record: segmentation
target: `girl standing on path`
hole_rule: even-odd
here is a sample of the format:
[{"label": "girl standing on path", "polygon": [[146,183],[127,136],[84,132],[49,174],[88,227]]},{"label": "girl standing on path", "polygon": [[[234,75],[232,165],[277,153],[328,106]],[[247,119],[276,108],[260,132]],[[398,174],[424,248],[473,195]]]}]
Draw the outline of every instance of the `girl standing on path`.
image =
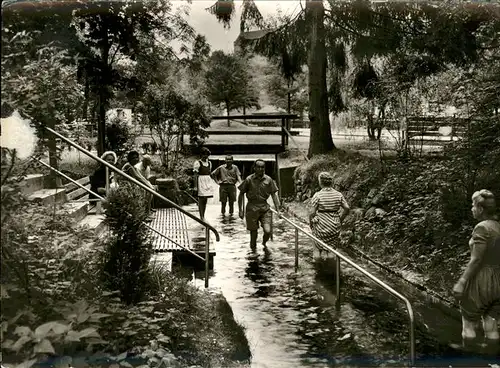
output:
[{"label": "girl standing on path", "polygon": [[479,221],[472,232],[472,236],[469,241],[469,245],[471,252],[471,258],[465,270],[453,289],[453,293],[460,302],[463,326],[462,335],[464,347],[469,348],[476,338],[476,326],[482,320],[487,352],[494,354],[499,353],[499,334],[497,321],[500,317],[500,224],[496,215],[496,206],[494,194],[488,190],[483,189],[474,193],[472,197],[472,213],[474,218]]},{"label": "girl standing on path", "polygon": [[200,153],[200,160],[195,161],[193,168],[193,173],[194,189],[197,193],[199,201],[198,202],[200,217],[203,221],[204,219],[208,198],[213,197],[213,191],[214,183],[211,177],[211,173],[212,169],[211,163],[208,159],[211,153],[209,149],[205,147],[202,147]]}]

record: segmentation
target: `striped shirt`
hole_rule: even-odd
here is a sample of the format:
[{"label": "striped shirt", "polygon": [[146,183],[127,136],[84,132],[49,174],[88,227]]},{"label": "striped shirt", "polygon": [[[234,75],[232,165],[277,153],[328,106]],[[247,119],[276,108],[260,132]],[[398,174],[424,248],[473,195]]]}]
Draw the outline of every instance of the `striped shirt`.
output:
[{"label": "striped shirt", "polygon": [[338,241],[338,237],[340,230],[340,210],[343,205],[347,206],[347,202],[341,193],[330,187],[327,187],[314,194],[314,195],[310,202],[312,206],[317,208],[316,214],[317,222],[312,225],[312,231],[315,236],[326,243],[332,246],[336,246]]},{"label": "striped shirt", "polygon": [[336,190],[330,187],[327,187],[314,194],[314,195],[310,202],[312,206],[317,206],[317,212],[332,212],[338,214],[338,213],[343,205],[347,205],[347,202],[342,194]]}]

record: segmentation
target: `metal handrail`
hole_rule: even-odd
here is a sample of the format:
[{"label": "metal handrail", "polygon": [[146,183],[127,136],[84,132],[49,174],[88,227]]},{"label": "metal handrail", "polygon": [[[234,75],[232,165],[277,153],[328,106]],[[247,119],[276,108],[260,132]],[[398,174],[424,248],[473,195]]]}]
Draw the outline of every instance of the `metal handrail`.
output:
[{"label": "metal handrail", "polygon": [[151,194],[164,201],[179,211],[183,213],[197,222],[201,224],[213,232],[216,238],[216,241],[220,241],[220,237],[218,232],[213,226],[206,222],[198,218],[175,203],[160,194],[141,182],[100,158],[67,138],[48,127],[45,127],[47,130],[88,156],[111,169],[148,192]]},{"label": "metal handrail", "polygon": [[[94,192],[70,177],[39,159],[35,159],[35,160],[56,173],[75,184],[82,189],[86,190],[90,194],[92,194],[98,198],[97,200],[104,200],[105,198]],[[161,236],[170,241],[174,244],[182,248],[200,259],[204,261],[205,259],[196,253],[192,251],[188,248],[178,243],[159,231],[150,226],[147,222],[142,221],[142,224],[146,226],[147,228]],[[88,199],[84,201],[90,201]]]},{"label": "metal handrail", "polygon": [[375,276],[370,273],[338,251],[334,249],[304,229],[270,207],[270,210],[295,228],[295,266],[297,271],[298,263],[298,235],[299,231],[318,243],[325,249],[335,254],[337,258],[337,264],[336,271],[337,275],[336,280],[337,301],[339,301],[340,291],[340,258],[356,269],[390,293],[404,302],[407,310],[410,324],[409,329],[410,350],[409,354],[410,366],[414,367],[415,363],[415,322],[413,309],[409,300],[404,296]]}]

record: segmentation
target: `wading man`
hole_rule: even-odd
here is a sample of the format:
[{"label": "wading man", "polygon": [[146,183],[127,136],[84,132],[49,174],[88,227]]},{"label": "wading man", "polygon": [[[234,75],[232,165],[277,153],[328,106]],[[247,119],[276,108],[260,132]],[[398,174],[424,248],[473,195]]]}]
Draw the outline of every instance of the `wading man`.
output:
[{"label": "wading man", "polygon": [[219,194],[221,205],[221,214],[225,216],[226,208],[226,203],[229,202],[229,213],[231,216],[234,212],[234,203],[236,200],[236,183],[241,182],[241,175],[237,166],[233,165],[233,158],[231,155],[227,155],[225,159],[225,165],[221,165],[211,173],[211,176],[219,186]]},{"label": "wading man", "polygon": [[[273,179],[265,174],[265,162],[259,158],[254,164],[254,173],[249,176],[240,184],[238,188],[240,192],[238,197],[239,217],[242,218],[246,215],[246,220],[247,228],[250,232],[250,247],[255,248],[256,246],[259,223],[260,223],[264,231],[262,243],[265,246],[271,235],[271,229],[272,213],[267,202],[269,196],[272,196],[275,208],[279,217],[280,205],[277,193],[278,189]],[[248,200],[245,213],[243,206],[244,196],[245,192]]]}]

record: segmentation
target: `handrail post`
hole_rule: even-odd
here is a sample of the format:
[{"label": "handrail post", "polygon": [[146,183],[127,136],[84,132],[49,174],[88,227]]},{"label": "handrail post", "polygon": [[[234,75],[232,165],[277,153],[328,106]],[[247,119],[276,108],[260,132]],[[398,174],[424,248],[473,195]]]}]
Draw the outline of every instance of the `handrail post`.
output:
[{"label": "handrail post", "polygon": [[336,260],[336,300],[335,305],[337,310],[341,309],[340,308],[341,293],[340,286],[341,270],[341,266],[340,257],[337,255],[335,256]]},{"label": "handrail post", "polygon": [[271,229],[270,234],[270,240],[273,241],[274,225],[274,221],[273,221],[274,219],[273,212],[271,212],[270,231]]},{"label": "handrail post", "polygon": [[210,236],[210,232],[208,228],[206,228],[205,233],[206,238],[205,241],[205,288],[209,288],[209,254]]},{"label": "handrail post", "polygon": [[415,324],[413,312],[410,302],[406,302],[406,306],[407,308],[410,326],[409,336],[410,354],[410,366],[411,368],[415,367],[416,363],[416,357],[415,336]]},{"label": "handrail post", "polygon": [[299,260],[299,232],[297,228],[295,228],[295,272],[299,271],[298,270]]}]

